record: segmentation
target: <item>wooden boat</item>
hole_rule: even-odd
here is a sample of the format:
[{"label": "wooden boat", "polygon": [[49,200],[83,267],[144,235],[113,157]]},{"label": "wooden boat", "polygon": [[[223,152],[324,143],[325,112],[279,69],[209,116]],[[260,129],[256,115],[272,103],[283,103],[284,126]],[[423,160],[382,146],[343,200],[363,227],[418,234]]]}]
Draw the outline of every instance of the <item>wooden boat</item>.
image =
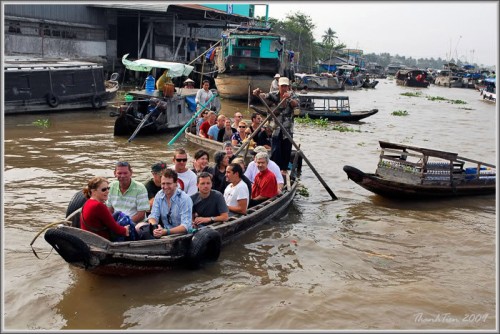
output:
[{"label": "wooden boat", "polygon": [[[403,69],[405,70],[400,70],[395,74],[396,84],[398,85],[410,87],[420,87],[425,88],[429,86],[430,82],[426,80],[427,76],[427,72],[425,70],[413,69]],[[424,76],[424,79],[420,81],[416,77],[420,75]]]},{"label": "wooden boat", "polygon": [[346,122],[357,121],[375,114],[378,112],[378,109],[374,109],[367,111],[363,111],[351,112],[349,98],[348,96],[342,96],[322,94],[301,94],[297,94],[300,104],[300,116],[305,117],[306,115],[310,118],[316,119],[319,118],[325,118],[334,121],[344,121]]},{"label": "wooden boat", "polygon": [[276,73],[285,74],[284,63],[286,63],[283,59],[285,52],[281,52],[283,43],[282,36],[270,32],[270,25],[264,27],[250,26],[238,26],[233,29],[223,31],[221,46],[215,48],[215,54],[214,58],[215,66],[218,72],[214,79],[221,98],[233,99],[247,101],[251,95],[251,91],[257,88],[267,91]]},{"label": "wooden boat", "polygon": [[247,215],[238,215],[225,222],[217,222],[187,234],[166,236],[159,239],[118,242],[112,242],[93,233],[74,227],[61,224],[46,231],[44,237],[47,242],[52,245],[63,259],[72,266],[84,269],[95,274],[123,276],[161,271],[177,267],[184,267],[197,268],[208,262],[217,261],[221,248],[248,232],[257,228],[266,222],[285,213],[296,192],[298,183],[296,176],[292,173],[289,182],[280,194],[256,206],[249,209]]},{"label": "wooden boat", "polygon": [[343,167],[349,178],[365,189],[385,197],[400,199],[430,199],[444,197],[483,195],[495,194],[496,186],[496,167],[491,164],[462,157],[455,153],[448,152],[380,141],[381,151],[379,163],[375,174],[365,173],[354,167],[347,165]]},{"label": "wooden boat", "polygon": [[344,81],[337,78],[338,77],[320,75],[300,73],[295,73],[295,80],[297,85],[297,89],[302,89],[306,87],[311,90],[319,90],[317,91],[326,90],[344,90]]},{"label": "wooden boat", "polygon": [[480,95],[483,101],[494,103],[496,103],[496,78],[487,78],[483,81],[485,85],[485,87],[480,91]]},{"label": "wooden boat", "polygon": [[[182,128],[194,115],[196,111],[196,106],[195,99],[198,89],[180,88],[175,88],[175,90],[165,95],[165,92],[156,90],[152,91],[141,90],[135,91],[129,91],[126,96],[126,99],[130,97],[130,100],[125,102],[120,108],[118,114],[112,112],[111,116],[118,116],[115,122],[114,129],[114,135],[119,136],[143,134],[153,134]],[[155,68],[168,69],[168,77],[172,78],[189,75],[194,67],[180,63],[157,61],[146,59],[141,59],[134,61],[127,60],[128,53],[121,60],[127,68],[132,70],[148,72]],[[217,112],[220,108],[220,100],[216,96],[211,105]]]},{"label": "wooden boat", "polygon": [[193,132],[193,128],[196,129],[193,127],[189,127],[185,129],[185,137],[187,141],[206,150],[219,151],[224,151],[224,146],[223,148],[224,143],[214,140],[202,137]]},{"label": "wooden boat", "polygon": [[366,80],[364,81],[363,82],[362,88],[375,88],[376,86],[379,82],[380,81],[376,80],[369,81]]},{"label": "wooden boat", "polygon": [[90,62],[34,58],[20,58],[6,57],[4,67],[5,78],[4,82],[5,104],[4,110],[6,114],[41,112],[48,112],[81,109],[98,109],[106,107],[109,101],[115,98],[118,87],[117,74],[113,74],[111,80],[105,80],[102,66],[95,63]]}]

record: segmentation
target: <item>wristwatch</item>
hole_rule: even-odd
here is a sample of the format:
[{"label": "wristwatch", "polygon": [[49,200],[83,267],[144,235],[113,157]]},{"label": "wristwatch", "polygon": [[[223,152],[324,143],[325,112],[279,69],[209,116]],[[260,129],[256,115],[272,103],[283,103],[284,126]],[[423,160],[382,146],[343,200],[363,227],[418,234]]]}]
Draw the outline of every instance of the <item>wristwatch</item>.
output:
[{"label": "wristwatch", "polygon": [[214,217],[210,217],[211,223],[214,223],[215,222]]}]

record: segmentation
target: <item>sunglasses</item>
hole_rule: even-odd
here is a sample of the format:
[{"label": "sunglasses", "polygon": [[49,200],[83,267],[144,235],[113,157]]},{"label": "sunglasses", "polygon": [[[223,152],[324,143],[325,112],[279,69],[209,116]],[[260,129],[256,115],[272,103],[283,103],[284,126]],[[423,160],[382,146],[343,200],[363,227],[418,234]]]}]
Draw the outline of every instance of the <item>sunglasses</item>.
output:
[{"label": "sunglasses", "polygon": [[106,187],[99,189],[103,192],[109,191],[110,189],[110,187]]},{"label": "sunglasses", "polygon": [[239,128],[246,128],[246,126],[239,126]]},{"label": "sunglasses", "polygon": [[176,158],[175,160],[178,162],[187,162],[188,159],[186,158],[182,159]]}]

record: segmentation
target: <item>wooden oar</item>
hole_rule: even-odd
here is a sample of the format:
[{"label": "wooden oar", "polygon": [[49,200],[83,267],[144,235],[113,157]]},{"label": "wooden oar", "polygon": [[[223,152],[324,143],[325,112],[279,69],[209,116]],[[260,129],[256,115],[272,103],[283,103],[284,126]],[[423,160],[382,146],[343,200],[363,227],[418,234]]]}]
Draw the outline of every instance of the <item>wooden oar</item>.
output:
[{"label": "wooden oar", "polygon": [[209,109],[205,107],[219,94],[215,93],[205,104],[201,105],[200,109],[196,112],[193,116],[179,131],[168,143],[167,145],[171,145],[177,140],[179,136],[183,134],[185,129],[193,122],[193,120],[197,119],[198,115],[203,111],[206,109],[206,110],[210,110]]},{"label": "wooden oar", "polygon": [[150,111],[148,113],[144,118],[139,124],[134,132],[128,140],[128,142],[131,142],[135,137],[140,130],[149,118],[153,112],[157,109],[157,106]]},{"label": "wooden oar", "polygon": [[[272,117],[271,115],[267,115],[267,116],[259,125],[250,136],[247,136],[248,140],[242,144],[234,154],[234,155],[238,155],[244,148],[250,144],[252,138],[256,136],[259,132],[260,130]],[[251,106],[252,108],[261,114],[265,114],[265,112],[260,111],[256,108],[253,106]],[[278,108],[284,100],[282,100],[276,107],[273,111],[273,112],[278,109]]]},{"label": "wooden oar", "polygon": [[331,189],[330,189],[326,183],[321,177],[309,160],[308,160],[303,152],[300,148],[294,141],[290,134],[284,128],[280,122],[277,117],[267,104],[263,98],[259,94],[258,96],[261,101],[266,108],[273,119],[280,128],[282,132],[286,137],[292,143],[299,153],[309,166],[320,182],[331,196],[333,201],[338,199]]}]

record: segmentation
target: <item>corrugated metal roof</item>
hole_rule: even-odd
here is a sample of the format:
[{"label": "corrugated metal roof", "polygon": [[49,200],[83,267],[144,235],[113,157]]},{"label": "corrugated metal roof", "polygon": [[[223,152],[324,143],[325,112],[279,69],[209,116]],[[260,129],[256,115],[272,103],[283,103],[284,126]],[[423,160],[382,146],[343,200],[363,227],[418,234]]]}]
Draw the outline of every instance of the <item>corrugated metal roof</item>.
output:
[{"label": "corrugated metal roof", "polygon": [[116,9],[141,10],[146,11],[162,12],[164,13],[166,12],[169,6],[168,4],[156,3],[145,3],[123,4],[112,4],[105,3],[101,4],[90,4],[87,6],[100,7]]}]

